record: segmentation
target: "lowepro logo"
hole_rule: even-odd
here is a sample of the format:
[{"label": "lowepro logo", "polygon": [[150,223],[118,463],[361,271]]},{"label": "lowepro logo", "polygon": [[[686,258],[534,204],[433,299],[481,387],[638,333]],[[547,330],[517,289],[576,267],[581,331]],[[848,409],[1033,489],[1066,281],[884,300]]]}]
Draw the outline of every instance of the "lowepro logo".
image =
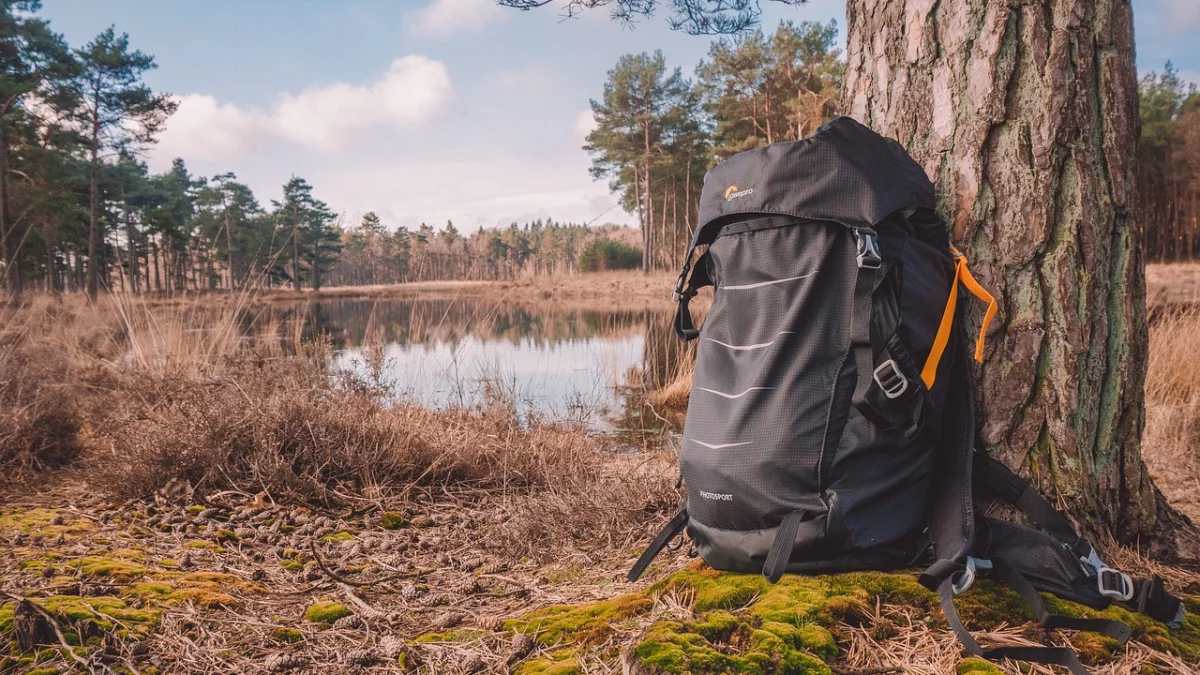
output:
[{"label": "lowepro logo", "polygon": [[736,185],[730,185],[725,192],[725,198],[727,202],[745,196],[753,195],[753,188],[749,188],[741,191]]},{"label": "lowepro logo", "polygon": [[733,501],[733,495],[725,493],[713,493],[704,491],[700,491],[700,496],[706,499],[718,501]]}]

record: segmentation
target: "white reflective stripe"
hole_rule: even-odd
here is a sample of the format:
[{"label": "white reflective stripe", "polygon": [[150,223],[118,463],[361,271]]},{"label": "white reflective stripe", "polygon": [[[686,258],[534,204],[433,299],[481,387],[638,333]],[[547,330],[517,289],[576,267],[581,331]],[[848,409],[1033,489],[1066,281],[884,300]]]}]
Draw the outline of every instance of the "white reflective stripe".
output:
[{"label": "white reflective stripe", "polygon": [[738,447],[747,445],[751,442],[744,442],[721,444],[709,444],[698,440],[691,439],[696,443],[710,449],[723,449],[733,447]]},{"label": "white reflective stripe", "polygon": [[[754,350],[768,347],[774,344],[775,340],[764,343],[748,345],[733,345],[711,338],[703,338],[705,339],[733,350],[744,351]],[[781,331],[775,336],[793,333],[790,331]]]},{"label": "white reflective stripe", "polygon": [[710,389],[699,387],[701,390],[721,396],[728,399],[736,399],[741,397],[752,391],[759,390],[774,390],[774,387],[752,387],[738,394],[730,394]]},{"label": "white reflective stripe", "polygon": [[799,276],[762,282],[750,284],[721,286],[719,290],[744,290],[757,288],[765,286],[803,279],[813,276],[817,271],[811,273]]}]

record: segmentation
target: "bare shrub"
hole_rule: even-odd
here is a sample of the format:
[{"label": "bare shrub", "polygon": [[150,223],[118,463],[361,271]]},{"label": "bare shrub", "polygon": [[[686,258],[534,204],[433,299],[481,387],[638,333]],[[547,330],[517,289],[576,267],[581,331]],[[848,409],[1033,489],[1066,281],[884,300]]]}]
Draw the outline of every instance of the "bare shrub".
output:
[{"label": "bare shrub", "polygon": [[31,471],[55,468],[73,461],[80,452],[79,433],[81,425],[79,390],[72,371],[67,345],[49,338],[64,313],[52,304],[42,303],[0,307],[0,482],[5,482]]},{"label": "bare shrub", "polygon": [[227,365],[220,378],[190,381],[142,374],[140,387],[130,382],[128,389],[140,389],[150,409],[136,410],[112,432],[114,453],[96,464],[104,485],[122,497],[146,496],[172,480],[186,480],[199,489],[265,490],[278,498],[337,503],[349,495],[374,497],[397,496],[419,488],[447,492],[525,490],[579,477],[598,470],[594,461],[580,461],[594,451],[583,434],[537,423],[524,429],[509,410],[495,408],[436,411],[408,405],[387,406],[371,385],[348,386],[330,374],[323,349],[291,357],[264,360],[249,351]]}]

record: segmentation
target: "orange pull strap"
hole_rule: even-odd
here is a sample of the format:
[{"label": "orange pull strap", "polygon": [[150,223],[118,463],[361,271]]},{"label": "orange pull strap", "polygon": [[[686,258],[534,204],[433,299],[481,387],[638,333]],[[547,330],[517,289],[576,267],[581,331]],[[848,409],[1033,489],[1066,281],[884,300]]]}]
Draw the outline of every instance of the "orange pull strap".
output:
[{"label": "orange pull strap", "polygon": [[988,305],[976,344],[975,359],[982,363],[987,330],[997,311],[997,304],[993,296],[984,289],[975,279],[968,268],[966,257],[955,249],[951,248],[956,260],[954,277],[945,309],[929,355],[921,373],[921,377],[927,388],[932,388],[935,380],[939,363],[948,343],[956,313],[958,286],[960,282],[974,295]]},{"label": "orange pull strap", "polygon": [[961,280],[968,290],[987,306],[977,339],[975,354],[975,360],[980,363],[983,361],[986,336],[990,323],[997,312],[998,306],[994,297],[977,282],[969,270],[965,256],[959,255],[959,266],[961,270]]}]

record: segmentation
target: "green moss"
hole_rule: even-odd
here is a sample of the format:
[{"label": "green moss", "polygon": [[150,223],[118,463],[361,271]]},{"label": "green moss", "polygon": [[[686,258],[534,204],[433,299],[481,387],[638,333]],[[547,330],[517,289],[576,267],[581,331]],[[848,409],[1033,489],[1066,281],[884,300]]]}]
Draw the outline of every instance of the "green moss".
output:
[{"label": "green moss", "polygon": [[534,634],[536,642],[548,646],[568,642],[587,645],[601,642],[611,634],[613,625],[648,612],[653,607],[653,601],[644,594],[632,594],[581,606],[558,605],[537,610],[519,619],[505,622],[504,629]]},{"label": "green moss", "polygon": [[352,614],[350,610],[340,603],[327,601],[325,602],[318,602],[310,606],[306,611],[304,616],[309,621],[315,623],[320,623],[331,624],[337,620]]},{"label": "green moss", "polygon": [[106,632],[116,629],[127,631],[127,635],[146,635],[156,626],[161,614],[160,610],[151,607],[143,608],[130,607],[124,600],[110,596],[101,596],[84,598],[79,596],[52,596],[48,598],[34,600],[48,612],[67,624],[92,623],[100,630]]},{"label": "green moss", "polygon": [[[876,620],[878,603],[915,608],[927,623],[946,626],[936,595],[918,584],[915,574],[867,572],[820,576],[789,575],[774,586],[758,575],[723,574],[697,562],[658,583],[645,592],[578,607],[551,607],[507,623],[506,628],[534,633],[542,646],[570,645],[577,655],[579,649],[602,644],[622,621],[646,613],[649,600],[664,592],[691,599],[696,618],[690,621],[659,621],[650,626],[632,651],[633,658],[647,673],[829,673],[826,663],[839,655],[835,636],[843,625],[868,625],[877,639],[887,639],[903,631],[888,619]],[[1190,661],[1200,657],[1200,601],[1188,600],[1189,613],[1184,627],[1176,631],[1116,606],[1102,612],[1046,596],[1050,611],[1071,616],[1108,617],[1133,626],[1135,639]],[[1018,594],[1001,584],[982,581],[955,601],[960,613],[974,630],[989,630],[1002,623],[1011,625],[1033,620]],[[1084,661],[1104,664],[1121,651],[1119,643],[1093,633],[1080,632],[1069,636]],[[991,664],[977,659],[963,663],[963,675],[995,675]],[[530,663],[544,669],[556,664],[543,658]]]},{"label": "green moss", "polygon": [[959,664],[956,671],[958,675],[1004,675],[1002,671],[995,665],[981,658],[972,657],[966,659]]},{"label": "green moss", "polygon": [[169,599],[175,591],[175,587],[172,583],[163,581],[151,581],[149,582],[143,582],[132,585],[122,591],[122,595],[136,597],[146,600],[154,600]]},{"label": "green moss", "polygon": [[194,572],[176,579],[176,588],[170,599],[176,601],[190,602],[197,605],[210,608],[222,607],[227,608],[239,607],[241,603],[230,593],[237,593],[247,595],[258,595],[266,592],[266,588],[260,584],[250,582],[232,574],[213,572]]},{"label": "green moss", "polygon": [[56,667],[45,667],[43,668],[36,668],[26,671],[28,675],[57,675],[60,670]]},{"label": "green moss", "polygon": [[402,512],[388,511],[380,515],[380,525],[383,529],[390,530],[402,529],[408,525],[408,520]]},{"label": "green moss", "polygon": [[186,508],[187,512],[194,514],[197,514],[204,511],[206,507],[202,505],[191,505]]},{"label": "green moss", "polygon": [[101,556],[85,556],[71,562],[70,566],[85,576],[106,578],[119,582],[131,581],[146,574],[146,566],[117,557]]},{"label": "green moss", "polygon": [[204,540],[193,540],[187,542],[184,544],[185,548],[196,549],[213,549],[218,548],[216,544],[212,542]]},{"label": "green moss", "polygon": [[0,634],[8,634],[12,627],[14,616],[14,602],[6,602],[0,605]]},{"label": "green moss", "polygon": [[225,528],[221,528],[213,535],[216,542],[235,542],[241,540],[232,530]]},{"label": "green moss", "polygon": [[339,531],[322,537],[322,541],[326,543],[334,543],[352,540],[354,536],[351,532],[345,531]]},{"label": "green moss", "polygon": [[297,571],[301,570],[305,567],[304,563],[296,559],[285,559],[280,562],[281,567],[290,571]]},{"label": "green moss", "polygon": [[561,651],[521,664],[514,669],[514,675],[581,675],[582,671],[572,650],[561,650]]},{"label": "green moss", "polygon": [[[645,672],[659,674],[715,675],[721,673],[743,673],[749,675],[828,675],[832,672],[821,659],[805,650],[795,627],[785,624],[769,624],[762,628],[753,628],[741,623],[721,641],[711,642],[700,633],[705,629],[694,624],[666,621],[654,624],[632,653]],[[722,617],[718,623],[726,623]]]},{"label": "green moss", "polygon": [[294,644],[304,641],[304,634],[300,631],[294,628],[280,627],[273,631],[272,636],[275,640],[286,643]]},{"label": "green moss", "polygon": [[[10,530],[33,536],[55,537],[59,534],[70,535],[85,533],[95,529],[95,523],[89,519],[77,517],[73,512],[46,508],[17,508],[0,511],[0,531]],[[63,519],[59,525],[51,524],[58,518]]]}]

